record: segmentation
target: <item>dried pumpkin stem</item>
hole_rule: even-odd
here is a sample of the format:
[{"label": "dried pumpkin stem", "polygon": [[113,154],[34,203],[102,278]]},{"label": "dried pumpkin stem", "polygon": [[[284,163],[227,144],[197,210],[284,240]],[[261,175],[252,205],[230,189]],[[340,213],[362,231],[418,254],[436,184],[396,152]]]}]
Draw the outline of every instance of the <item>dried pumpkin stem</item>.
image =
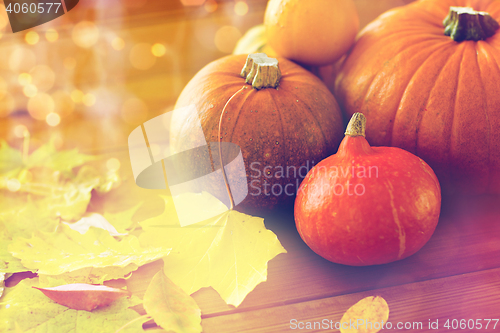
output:
[{"label": "dried pumpkin stem", "polygon": [[366,120],[365,116],[361,113],[354,113],[349,122],[346,129],[345,134],[346,135],[353,137],[357,136],[361,136],[365,137],[366,121]]},{"label": "dried pumpkin stem", "polygon": [[475,41],[484,40],[494,35],[499,26],[498,22],[489,15],[489,13],[485,12],[476,11],[469,7],[457,7],[451,6],[447,17],[444,19],[443,24],[445,28],[444,34],[451,37],[454,41],[459,42],[465,40],[471,40]]},{"label": "dried pumpkin stem", "polygon": [[230,202],[230,208],[228,209],[232,210],[235,206],[234,201],[225,170],[224,166],[224,162],[222,156],[221,142],[222,138],[222,119],[228,105],[231,100],[239,93],[243,90],[246,89],[246,86],[243,86],[229,98],[222,110],[219,121],[218,133],[219,159],[221,167],[223,177],[226,189],[227,190]]},{"label": "dried pumpkin stem", "polygon": [[240,74],[245,80],[247,84],[251,83],[253,88],[257,89],[270,88],[274,88],[278,87],[281,75],[277,59],[268,57],[265,53],[256,53],[248,55],[245,66],[243,68]]}]

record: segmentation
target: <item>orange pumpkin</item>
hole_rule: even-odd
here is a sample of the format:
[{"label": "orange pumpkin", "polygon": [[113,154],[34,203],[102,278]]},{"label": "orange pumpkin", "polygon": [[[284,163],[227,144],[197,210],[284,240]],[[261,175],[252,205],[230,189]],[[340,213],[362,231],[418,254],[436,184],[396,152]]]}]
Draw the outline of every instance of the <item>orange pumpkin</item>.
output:
[{"label": "orange pumpkin", "polygon": [[359,28],[359,20],[356,7],[352,0],[269,0],[266,10],[264,21],[267,33],[269,45],[280,55],[305,65],[316,66],[321,66],[333,63],[346,53],[353,43]]},{"label": "orange pumpkin", "polygon": [[[265,70],[257,69],[256,79],[269,79],[271,87],[258,89],[246,83],[246,79],[240,75],[247,59],[247,55],[231,55],[210,63],[197,73],[183,90],[176,103],[176,109],[195,104],[201,124],[207,142],[230,142],[238,145],[241,149],[248,181],[248,195],[239,206],[243,211],[252,211],[272,208],[281,203],[292,202],[301,180],[313,164],[335,152],[343,136],[343,128],[341,112],[333,95],[319,79],[303,68],[284,58],[278,58],[279,66]],[[186,119],[175,119],[175,125],[171,130],[171,144],[175,147],[174,151],[181,151],[183,147],[189,145],[190,136],[195,130],[196,125],[186,113]],[[281,76],[274,72],[276,68],[280,70]],[[213,170],[219,167],[216,162]]]},{"label": "orange pumpkin", "polygon": [[[348,55],[336,77],[335,93],[344,111],[350,116],[356,112],[363,112],[370,124],[365,136],[372,146],[396,146],[418,155],[432,167],[438,176],[444,191],[474,194],[485,193],[500,193],[500,68],[500,31],[496,22],[500,20],[500,1],[488,0],[422,0],[387,12],[368,25],[358,36],[355,45]],[[450,6],[467,7],[472,9],[454,8]]]}]

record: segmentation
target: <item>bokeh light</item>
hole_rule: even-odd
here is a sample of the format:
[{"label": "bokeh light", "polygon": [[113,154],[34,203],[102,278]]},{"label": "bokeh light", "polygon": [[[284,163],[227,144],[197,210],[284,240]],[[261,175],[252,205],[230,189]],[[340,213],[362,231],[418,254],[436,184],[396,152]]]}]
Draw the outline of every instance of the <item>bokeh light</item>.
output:
[{"label": "bokeh light", "polygon": [[16,46],[14,50],[10,54],[9,60],[8,65],[9,63],[9,69],[15,73],[28,72],[36,65],[36,56],[33,51],[23,46]]},{"label": "bokeh light", "polygon": [[87,21],[81,21],[74,26],[72,33],[72,38],[74,43],[78,46],[84,48],[89,48],[95,45],[99,38],[99,30],[93,22]]},{"label": "bokeh light", "polygon": [[45,120],[48,114],[53,113],[55,109],[54,101],[51,96],[45,93],[38,93],[33,97],[29,99],[27,107],[29,113],[34,119],[41,120]]},{"label": "bokeh light", "polygon": [[0,5],[0,30],[5,28],[9,22],[7,14],[6,9],[3,3],[1,4]]},{"label": "bokeh light", "polygon": [[19,180],[13,178],[8,180],[6,185],[8,190],[12,192],[16,192],[20,190],[21,186],[21,184],[19,181]]},{"label": "bokeh light", "polygon": [[13,132],[14,134],[17,138],[21,138],[25,137],[26,133],[29,133],[27,127],[24,125],[20,124],[16,126],[15,125]]},{"label": "bokeh light", "polygon": [[30,45],[34,45],[38,43],[40,39],[40,38],[37,32],[33,31],[28,31],[30,32],[26,33],[25,38],[26,43]]},{"label": "bokeh light", "polygon": [[45,36],[46,40],[52,43],[57,41],[59,37],[59,36],[58,32],[54,29],[51,28],[46,31]]},{"label": "bokeh light", "polygon": [[106,162],[106,166],[109,171],[116,171],[120,169],[121,165],[120,161],[116,158],[109,158]]},{"label": "bokeh light", "polygon": [[130,52],[129,58],[130,62],[134,68],[141,70],[145,70],[149,69],[154,65],[156,61],[156,57],[152,54],[151,49],[151,45],[147,43],[141,43],[134,45]]},{"label": "bokeh light", "polygon": [[71,92],[71,98],[74,103],[82,103],[83,97],[84,99],[84,93],[80,90],[76,89]]},{"label": "bokeh light", "polygon": [[205,9],[208,13],[212,13],[216,11],[218,6],[216,1],[214,0],[207,0],[205,3],[204,7]]},{"label": "bokeh light", "polygon": [[118,37],[117,37],[112,40],[111,45],[115,50],[122,50],[125,46],[125,42],[122,38]]},{"label": "bokeh light", "polygon": [[133,97],[126,100],[123,104],[121,110],[121,119],[128,124],[133,125],[137,125],[142,123],[147,120],[148,112],[148,108],[145,102],[137,98]]},{"label": "bokeh light", "polygon": [[237,42],[242,35],[240,31],[236,27],[232,26],[223,26],[218,29],[215,35],[214,41],[216,46],[219,51],[226,53],[231,53],[233,50]]},{"label": "bokeh light", "polygon": [[8,116],[11,112],[13,112],[15,105],[15,101],[13,97],[7,92],[4,92],[0,97],[0,118]]},{"label": "bokeh light", "polygon": [[23,88],[23,94],[27,97],[31,98],[37,95],[38,91],[38,88],[33,84],[29,83],[30,84],[26,84]]},{"label": "bokeh light", "polygon": [[166,48],[163,44],[159,43],[155,43],[152,47],[151,50],[152,54],[157,57],[162,57],[166,52]]},{"label": "bokeh light", "polygon": [[59,124],[61,120],[60,116],[56,113],[52,112],[46,116],[46,123],[50,126],[54,127],[58,125],[60,125]]},{"label": "bokeh light", "polygon": [[77,63],[75,58],[71,57],[67,57],[63,60],[63,64],[66,69],[71,70],[75,68]]},{"label": "bokeh light", "polygon": [[234,10],[237,15],[242,16],[246,15],[248,12],[249,8],[247,3],[245,2],[247,1],[237,1],[234,6]]},{"label": "bokeh light", "polygon": [[82,102],[83,104],[89,107],[94,105],[96,101],[96,97],[92,94],[90,93],[83,95]]},{"label": "bokeh light", "polygon": [[32,78],[30,74],[28,73],[20,73],[18,77],[18,81],[20,85],[25,86],[28,84],[30,84],[32,82]]},{"label": "bokeh light", "polygon": [[74,103],[70,95],[70,94],[65,91],[61,90],[58,90],[51,95],[54,101],[55,107],[55,112],[61,116],[62,117],[68,116],[70,114],[74,111],[75,104]]},{"label": "bokeh light", "polygon": [[181,0],[181,3],[185,6],[200,6],[204,4],[205,0]]},{"label": "bokeh light", "polygon": [[38,88],[38,91],[45,92],[53,88],[55,82],[56,76],[53,70],[49,66],[45,65],[36,65],[29,73],[32,79],[32,83]]}]

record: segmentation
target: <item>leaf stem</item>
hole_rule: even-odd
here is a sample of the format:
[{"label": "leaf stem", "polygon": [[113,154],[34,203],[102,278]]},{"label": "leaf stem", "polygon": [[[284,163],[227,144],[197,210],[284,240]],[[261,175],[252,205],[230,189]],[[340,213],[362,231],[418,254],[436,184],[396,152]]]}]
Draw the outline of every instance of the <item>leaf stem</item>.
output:
[{"label": "leaf stem", "polygon": [[222,173],[224,180],[225,185],[229,196],[230,202],[230,210],[233,210],[235,205],[234,203],[234,199],[231,192],[227,177],[224,166],[222,155],[221,145],[222,133],[222,119],[225,112],[226,108],[231,100],[239,93],[243,90],[247,88],[246,87],[245,85],[241,88],[230,97],[222,110],[219,121],[218,135],[219,157]]},{"label": "leaf stem", "polygon": [[152,319],[152,316],[146,314],[139,317],[138,317],[127,323],[115,331],[115,333],[118,333],[123,330],[128,326],[140,320],[147,318],[144,322],[150,319]]}]

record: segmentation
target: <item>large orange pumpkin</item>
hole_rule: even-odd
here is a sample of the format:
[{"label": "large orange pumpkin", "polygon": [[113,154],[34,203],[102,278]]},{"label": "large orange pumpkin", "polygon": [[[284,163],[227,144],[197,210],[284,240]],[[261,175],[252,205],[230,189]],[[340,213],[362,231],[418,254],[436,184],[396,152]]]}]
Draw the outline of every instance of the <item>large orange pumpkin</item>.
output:
[{"label": "large orange pumpkin", "polygon": [[[215,61],[206,66],[195,75],[183,90],[176,103],[176,109],[192,105],[196,107],[203,131],[207,142],[230,142],[238,145],[241,149],[248,181],[248,195],[239,206],[243,211],[252,211],[272,208],[283,202],[292,202],[301,180],[313,165],[336,151],[343,135],[343,125],[341,113],[336,100],[326,86],[315,76],[303,68],[284,58],[278,58],[278,67],[282,76],[263,71],[257,75],[271,80],[272,87],[258,89],[247,83],[245,78],[240,75],[246,63],[247,55],[231,55]],[[175,120],[170,137],[174,151],[182,151],[184,146],[188,146],[191,135],[196,129],[196,124],[187,114]],[[218,161],[214,161],[214,170],[219,167]]]},{"label": "large orange pumpkin", "polygon": [[[365,136],[371,145],[400,147],[419,156],[433,168],[446,192],[459,192],[472,194],[487,193],[500,193],[500,35],[497,24],[491,19],[500,20],[500,1],[490,0],[423,0],[386,12],[361,31],[353,48],[350,52],[336,78],[335,92],[341,106],[349,116],[357,112],[363,112],[370,124]],[[473,9],[449,8],[453,6]]]}]

